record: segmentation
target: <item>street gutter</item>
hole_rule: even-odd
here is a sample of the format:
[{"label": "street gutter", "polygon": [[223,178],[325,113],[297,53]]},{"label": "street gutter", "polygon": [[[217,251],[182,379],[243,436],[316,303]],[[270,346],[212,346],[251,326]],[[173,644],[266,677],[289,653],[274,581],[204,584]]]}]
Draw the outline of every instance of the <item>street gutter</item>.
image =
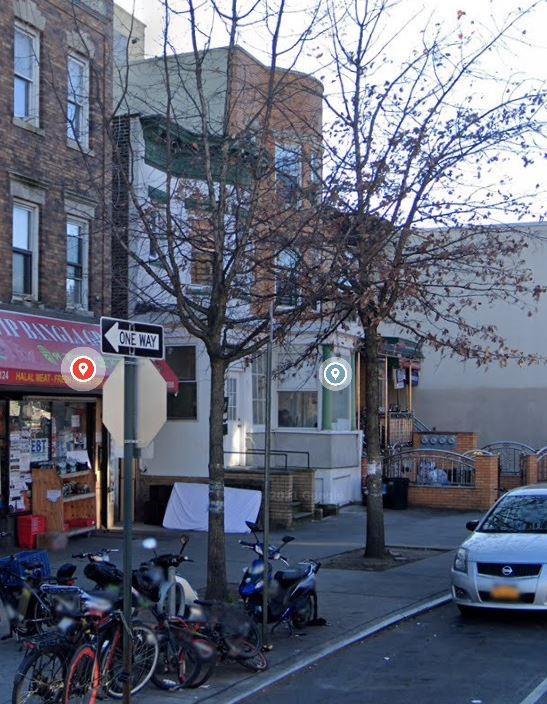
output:
[{"label": "street gutter", "polygon": [[199,698],[197,702],[211,702],[220,701],[224,704],[236,704],[285,678],[350,645],[375,635],[388,628],[421,614],[449,603],[452,599],[451,593],[443,592],[432,597],[415,603],[408,607],[393,612],[389,615],[352,630],[345,635],[328,641],[320,647],[312,650],[297,661],[289,664],[279,663],[265,673],[255,674],[226,687],[208,696]]}]

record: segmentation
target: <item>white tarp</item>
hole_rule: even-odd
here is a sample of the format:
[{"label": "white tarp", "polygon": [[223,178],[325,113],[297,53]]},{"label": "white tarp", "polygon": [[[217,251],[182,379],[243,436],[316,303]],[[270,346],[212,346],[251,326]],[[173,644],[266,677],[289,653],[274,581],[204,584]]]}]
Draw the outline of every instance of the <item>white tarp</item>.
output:
[{"label": "white tarp", "polygon": [[[208,531],[208,512],[209,502],[208,493],[209,489],[207,484],[187,483],[175,483],[172,490],[163,521],[163,525],[166,529]],[[261,505],[261,491],[226,487],[224,491],[225,501],[224,509],[225,513],[225,533],[246,533],[250,532],[244,521],[256,521]]]}]

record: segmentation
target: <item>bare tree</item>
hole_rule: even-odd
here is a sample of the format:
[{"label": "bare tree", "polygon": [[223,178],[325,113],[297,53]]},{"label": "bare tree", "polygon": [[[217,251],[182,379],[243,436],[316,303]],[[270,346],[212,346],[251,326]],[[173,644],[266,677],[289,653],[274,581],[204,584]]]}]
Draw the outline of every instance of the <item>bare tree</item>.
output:
[{"label": "bare tree", "polygon": [[[328,281],[326,245],[318,234],[321,222],[318,177],[322,159],[321,124],[322,87],[319,81],[291,70],[308,40],[318,11],[310,11],[305,26],[288,43],[282,39],[286,13],[284,0],[273,4],[233,1],[228,4],[161,1],[164,14],[163,55],[118,69],[118,97],[113,126],[116,225],[114,242],[120,262],[128,262],[121,296],[130,296],[132,310],[181,326],[204,345],[209,359],[211,378],[209,429],[209,517],[207,598],[225,598],[227,593],[224,531],[224,484],[223,407],[226,368],[233,362],[258,355],[268,339],[270,307],[276,306],[276,343],[292,331],[321,328],[326,316],[320,305],[322,282]],[[237,44],[241,27],[261,35],[267,63],[261,64]],[[172,24],[187,32],[193,48],[185,54],[174,54],[170,41]],[[210,47],[210,22],[224,25],[228,44],[220,49]],[[136,167],[143,153],[145,162],[161,175],[156,186]],[[281,59],[290,68],[279,68]]]},{"label": "bare tree", "polygon": [[[498,330],[479,311],[501,299],[529,308],[541,292],[520,257],[527,240],[515,226],[495,226],[496,222],[520,219],[529,212],[530,199],[518,193],[505,171],[532,164],[540,151],[545,93],[542,87],[502,68],[511,64],[513,46],[525,40],[523,22],[539,9],[539,3],[512,13],[492,28],[481,27],[458,11],[453,28],[433,16],[408,16],[409,3],[381,1],[338,3],[333,0],[329,5],[331,39],[330,62],[325,74],[334,73],[334,89],[325,96],[333,118],[328,137],[332,200],[340,214],[340,239],[346,243],[339,261],[339,309],[342,320],[352,311],[357,313],[365,333],[367,478],[368,494],[366,556],[381,557],[385,551],[382,499],[382,455],[380,446],[377,365],[382,326],[387,324],[434,348],[482,363],[515,359],[526,364],[537,360],[509,347]],[[497,75],[491,60],[494,55],[501,70]],[[416,46],[402,55],[402,46]]]}]

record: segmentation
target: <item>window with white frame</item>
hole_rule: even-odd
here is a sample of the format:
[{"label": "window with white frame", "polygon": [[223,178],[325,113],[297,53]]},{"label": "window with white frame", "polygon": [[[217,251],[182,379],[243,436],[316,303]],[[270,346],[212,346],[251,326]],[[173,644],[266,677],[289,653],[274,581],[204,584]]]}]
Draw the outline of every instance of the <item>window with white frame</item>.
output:
[{"label": "window with white frame", "polygon": [[88,147],[89,119],[89,64],[85,59],[73,57],[69,55],[67,59],[67,80],[68,84],[67,107],[67,135],[69,139],[84,147]]},{"label": "window with white frame", "polygon": [[237,421],[237,377],[227,377],[226,382],[226,396],[228,400],[227,411],[227,417],[228,421]]},{"label": "window with white frame", "polygon": [[81,220],[69,218],[66,225],[67,243],[67,264],[66,287],[66,297],[67,307],[87,309],[88,305],[88,222]]},{"label": "window with white frame", "polygon": [[179,381],[178,394],[168,394],[167,407],[167,415],[168,419],[189,420],[197,420],[197,389],[196,366],[196,346],[170,346],[166,348],[166,361],[177,376]]},{"label": "window with white frame", "polygon": [[38,127],[39,120],[39,33],[26,26],[16,24],[14,33],[13,111],[14,116]]},{"label": "window with white frame", "polygon": [[313,151],[310,156],[310,201],[316,204],[320,201],[321,189],[320,187],[322,179],[322,165],[321,156],[318,151]]},{"label": "window with white frame", "polygon": [[12,292],[15,297],[37,298],[38,288],[38,229],[39,213],[38,206],[14,201],[12,215]]},{"label": "window with white frame", "polygon": [[264,354],[252,360],[252,390],[253,422],[254,425],[264,425],[266,413],[266,358]]},{"label": "window with white frame", "polygon": [[148,236],[149,244],[149,262],[155,262],[160,259],[162,252],[161,243],[166,240],[166,224],[165,209],[156,205],[154,210],[150,215],[148,219],[148,227],[150,228]]},{"label": "window with white frame", "polygon": [[291,349],[278,353],[278,371],[279,375],[277,387],[278,427],[318,428],[317,360],[315,357],[299,361],[301,356],[305,351],[305,347],[295,346]]},{"label": "window with white frame", "polygon": [[302,183],[302,149],[297,145],[278,145],[275,146],[275,166],[276,190],[281,199],[288,204],[297,204]]},{"label": "window with white frame", "polygon": [[300,391],[278,391],[278,427],[286,427],[317,428],[317,391]]},{"label": "window with white frame", "polygon": [[276,268],[276,305],[284,307],[294,307],[298,305],[300,300],[300,290],[298,284],[298,278],[299,260],[297,254],[293,251],[289,249],[280,252],[277,257]]}]

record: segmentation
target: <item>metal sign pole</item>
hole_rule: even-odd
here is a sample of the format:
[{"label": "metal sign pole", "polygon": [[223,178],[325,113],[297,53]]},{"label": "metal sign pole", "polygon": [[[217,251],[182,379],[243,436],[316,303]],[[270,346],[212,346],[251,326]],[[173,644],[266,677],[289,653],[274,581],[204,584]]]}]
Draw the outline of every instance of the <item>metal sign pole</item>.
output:
[{"label": "metal sign pole", "polygon": [[[132,535],[134,502],[133,497],[133,465],[135,452],[136,432],[136,387],[137,379],[136,368],[138,360],[134,357],[124,357],[124,459],[123,463],[124,491],[124,542],[123,565],[124,572],[123,593],[123,607],[125,622],[130,627],[131,623],[132,601]],[[124,628],[123,643],[123,663],[125,676],[123,698],[124,704],[130,704],[131,694],[132,666],[132,649],[131,634]]]},{"label": "metal sign pole", "polygon": [[264,566],[263,589],[262,618],[262,637],[264,647],[269,647],[268,620],[269,585],[269,552],[270,530],[269,520],[270,502],[270,472],[271,424],[272,368],[273,336],[273,303],[270,307],[270,328],[266,354],[266,378],[265,447],[264,470],[263,534],[263,560]]}]

